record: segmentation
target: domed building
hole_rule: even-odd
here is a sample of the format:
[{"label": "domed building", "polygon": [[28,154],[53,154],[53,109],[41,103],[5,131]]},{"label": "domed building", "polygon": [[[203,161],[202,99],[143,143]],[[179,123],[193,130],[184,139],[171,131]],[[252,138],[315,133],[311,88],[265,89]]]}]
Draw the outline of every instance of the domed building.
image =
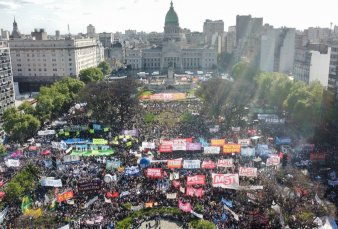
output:
[{"label": "domed building", "polygon": [[185,37],[179,25],[179,18],[174,8],[173,2],[171,2],[170,7],[165,17],[163,42],[161,46],[140,49],[136,48],[126,50],[126,63],[132,67],[132,69],[138,69],[146,71],[159,71],[163,74],[167,74],[168,68],[172,68],[179,73],[188,70],[205,70],[212,69],[217,63],[217,51],[212,47],[194,47],[187,45]]}]

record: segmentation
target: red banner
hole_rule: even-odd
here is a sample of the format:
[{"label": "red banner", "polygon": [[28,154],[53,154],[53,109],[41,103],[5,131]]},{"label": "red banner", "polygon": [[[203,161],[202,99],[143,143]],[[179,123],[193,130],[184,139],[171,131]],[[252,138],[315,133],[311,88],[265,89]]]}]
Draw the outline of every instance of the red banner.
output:
[{"label": "red banner", "polygon": [[217,167],[233,167],[233,159],[219,159],[217,163]]},{"label": "red banner", "polygon": [[187,186],[194,185],[204,185],[205,183],[205,175],[196,175],[194,176],[187,176]]},{"label": "red banner", "polygon": [[148,178],[162,178],[162,169],[160,168],[148,168],[146,172]]},{"label": "red banner", "polygon": [[180,209],[185,212],[190,212],[192,211],[192,207],[190,203],[184,203],[180,200],[179,199],[178,204],[179,209]]},{"label": "red banner", "polygon": [[310,156],[310,160],[313,161],[324,161],[326,157],[326,154],[324,153],[311,153]]},{"label": "red banner", "polygon": [[162,142],[159,146],[159,152],[164,153],[169,153],[173,152],[173,142],[171,141],[162,141]]},{"label": "red banner", "polygon": [[175,188],[179,188],[180,186],[180,182],[175,180],[173,181],[173,185]]},{"label": "red banner", "polygon": [[223,153],[227,154],[230,153],[240,153],[241,147],[239,144],[227,144],[223,145]]},{"label": "red banner", "polygon": [[167,163],[167,167],[171,169],[173,169],[178,168],[176,169],[182,168],[182,161],[181,159],[179,160],[168,160]]},{"label": "red banner", "polygon": [[203,190],[202,188],[194,189],[196,188],[187,187],[186,190],[186,195],[191,196],[202,197],[203,195]]},{"label": "red banner", "polygon": [[216,168],[216,163],[210,160],[206,161],[203,161],[202,164],[202,168],[207,169],[212,169]]},{"label": "red banner", "polygon": [[57,200],[58,202],[62,202],[72,198],[74,197],[74,195],[73,191],[68,191],[61,194],[58,194],[57,196]]}]

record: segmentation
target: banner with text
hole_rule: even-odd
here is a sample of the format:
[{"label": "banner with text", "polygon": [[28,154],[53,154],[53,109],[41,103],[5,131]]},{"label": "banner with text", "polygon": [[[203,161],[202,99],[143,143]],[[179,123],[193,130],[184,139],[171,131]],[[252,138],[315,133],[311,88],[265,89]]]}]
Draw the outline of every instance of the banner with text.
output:
[{"label": "banner with text", "polygon": [[160,168],[148,168],[146,172],[146,176],[149,178],[160,178],[158,179],[162,178],[162,169]]},{"label": "banner with text", "polygon": [[171,169],[177,169],[182,168],[182,161],[181,159],[177,160],[178,159],[174,160],[168,160],[167,163],[167,167]]},{"label": "banner with text", "polygon": [[257,177],[257,168],[251,167],[240,167],[239,170],[239,176],[252,177]]},{"label": "banner with text", "polygon": [[240,153],[241,146],[238,144],[227,144],[223,145],[223,153],[227,154],[230,153]]},{"label": "banner with text", "polygon": [[203,189],[201,188],[196,188],[196,189],[191,187],[187,187],[186,190],[186,195],[191,196],[202,197],[203,195]]},{"label": "banner with text", "polygon": [[223,167],[227,168],[229,167],[233,167],[234,163],[233,165],[233,159],[219,159],[217,162],[217,167]]},{"label": "banner with text", "polygon": [[238,189],[239,187],[239,175],[237,174],[216,174],[212,173],[212,186],[215,187],[219,187],[229,189]]},{"label": "banner with text", "polygon": [[218,146],[207,146],[203,147],[203,153],[206,154],[219,154],[220,152],[220,147]]},{"label": "banner with text", "polygon": [[225,139],[211,139],[211,146],[223,146],[225,143]]},{"label": "banner with text", "polygon": [[216,167],[216,163],[214,161],[208,160],[206,160],[202,162],[202,168],[207,169],[215,169]]},{"label": "banner with text", "polygon": [[194,176],[187,176],[187,186],[196,185],[204,185],[205,183],[205,175],[196,175]]},{"label": "banner with text", "polygon": [[188,169],[199,169],[200,167],[200,165],[201,161],[199,160],[184,160],[183,164],[183,168]]}]

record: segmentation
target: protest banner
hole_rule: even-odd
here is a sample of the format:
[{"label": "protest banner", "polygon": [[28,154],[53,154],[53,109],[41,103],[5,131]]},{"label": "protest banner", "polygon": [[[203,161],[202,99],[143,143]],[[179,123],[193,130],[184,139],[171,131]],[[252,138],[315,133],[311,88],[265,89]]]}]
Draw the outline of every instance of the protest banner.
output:
[{"label": "protest banner", "polygon": [[200,160],[184,160],[183,163],[183,168],[188,169],[199,169],[200,167],[200,162],[201,164]]},{"label": "protest banner", "polygon": [[55,130],[46,130],[42,131],[38,131],[38,136],[54,135],[56,134]]},{"label": "protest banner", "polygon": [[241,146],[249,146],[251,144],[251,140],[249,139],[238,139],[238,144]]},{"label": "protest banner", "polygon": [[198,218],[203,219],[203,215],[195,212],[192,210],[191,213],[192,214]]},{"label": "protest banner", "polygon": [[126,176],[130,176],[139,175],[140,170],[138,166],[132,166],[128,167],[125,167],[124,172]]},{"label": "protest banner", "polygon": [[155,143],[153,142],[142,142],[142,148],[145,149],[155,149]]},{"label": "protest banner", "polygon": [[173,142],[171,141],[162,141],[160,145],[159,146],[159,152],[162,153],[169,153],[173,152]]},{"label": "protest banner", "polygon": [[146,172],[146,176],[149,178],[162,178],[162,168],[148,168]]},{"label": "protest banner", "polygon": [[92,144],[97,145],[107,145],[108,143],[108,141],[104,139],[97,139],[93,138],[92,140]]},{"label": "protest banner", "polygon": [[179,188],[180,186],[180,182],[175,180],[173,181],[173,185],[175,188]]},{"label": "protest banner", "polygon": [[8,205],[0,214],[0,224],[2,224],[8,212]]},{"label": "protest banner", "polygon": [[178,208],[185,212],[190,212],[192,211],[192,207],[190,203],[183,203],[180,199],[178,202]]},{"label": "protest banner", "polygon": [[191,187],[187,187],[186,190],[186,195],[191,196],[202,197],[203,195],[203,189],[201,188],[196,188],[196,189]]},{"label": "protest banner", "polygon": [[170,173],[170,180],[175,180],[179,179],[179,172],[172,172],[174,173]]},{"label": "protest banner", "polygon": [[215,187],[219,187],[229,189],[238,189],[239,185],[239,178],[238,174],[216,174],[212,173],[212,186]]},{"label": "protest banner", "polygon": [[187,143],[186,139],[173,139],[172,142],[172,150],[175,151],[186,151],[187,149]]},{"label": "protest banner", "polygon": [[54,187],[62,187],[62,183],[61,179],[56,179],[56,180],[53,178],[48,177],[46,178],[42,178],[40,182],[41,184],[41,186]]},{"label": "protest banner", "polygon": [[274,154],[275,155],[271,155],[271,157],[266,160],[266,166],[275,166],[280,164],[280,157],[278,155]]},{"label": "protest banner", "polygon": [[142,209],[143,209],[143,205],[142,204],[135,206],[131,206],[131,210],[134,211],[138,211]]},{"label": "protest banner", "polygon": [[177,197],[177,193],[167,193],[166,196],[167,199],[176,199]]},{"label": "protest banner", "polygon": [[201,143],[191,143],[187,142],[186,145],[187,143],[186,147],[187,151],[200,151],[202,147]]},{"label": "protest banner", "polygon": [[239,176],[252,177],[257,177],[257,168],[249,167],[240,167],[239,170]]},{"label": "protest banner", "polygon": [[255,148],[247,147],[241,147],[241,152],[240,154],[245,157],[254,157],[255,155]]},{"label": "protest banner", "polygon": [[231,130],[234,132],[239,132],[240,131],[240,127],[231,127]]},{"label": "protest banner", "polygon": [[19,167],[20,165],[20,161],[19,160],[11,159],[7,159],[9,160],[5,161],[5,165],[8,167]]},{"label": "protest banner", "polygon": [[217,167],[225,167],[225,168],[229,167],[233,167],[233,159],[219,159],[217,162]]},{"label": "protest banner", "polygon": [[139,133],[137,129],[133,129],[135,130],[122,130],[122,134],[124,135],[128,135],[136,137],[138,137]]},{"label": "protest banner", "polygon": [[110,160],[107,160],[106,163],[106,170],[110,170],[117,169],[121,166],[121,161],[119,160],[114,161]]},{"label": "protest banner", "polygon": [[206,154],[219,154],[220,152],[220,147],[218,146],[207,146],[203,147],[203,153]]},{"label": "protest banner", "polygon": [[74,194],[72,190],[71,191],[67,191],[61,194],[57,194],[57,201],[60,202],[66,201],[74,197]]},{"label": "protest banner", "polygon": [[326,154],[324,153],[310,153],[310,160],[313,161],[325,161],[326,157]]},{"label": "protest banner", "polygon": [[182,168],[182,159],[177,160],[177,159],[173,160],[168,160],[167,163],[167,167],[170,169],[177,169]]},{"label": "protest banner", "polygon": [[63,160],[65,164],[78,163],[80,162],[80,156],[78,155],[65,155],[63,158]]},{"label": "protest banner", "polygon": [[91,199],[86,203],[85,202],[84,208],[87,208],[91,205],[97,200],[98,200],[98,196],[95,196],[95,197]]},{"label": "protest banner", "polygon": [[141,99],[148,99],[153,100],[166,101],[183,100],[187,99],[186,98],[186,94],[184,93],[158,93],[156,94],[149,95],[145,96],[142,96]]},{"label": "protest banner", "polygon": [[101,189],[101,180],[93,179],[94,180],[84,181],[79,181],[77,185],[78,187],[78,191],[80,192],[93,191],[97,191]]},{"label": "protest banner", "polygon": [[227,144],[223,145],[223,153],[227,154],[230,153],[240,153],[241,146],[238,144]]},{"label": "protest banner", "polygon": [[205,160],[207,161],[203,161],[202,164],[202,168],[207,169],[212,169],[216,168],[216,164],[215,162],[210,160]]},{"label": "protest banner", "polygon": [[225,139],[211,139],[211,146],[223,146],[225,143]]},{"label": "protest banner", "polygon": [[205,175],[196,175],[194,176],[187,176],[187,183],[186,181],[187,186],[194,185],[204,185],[205,183]]}]

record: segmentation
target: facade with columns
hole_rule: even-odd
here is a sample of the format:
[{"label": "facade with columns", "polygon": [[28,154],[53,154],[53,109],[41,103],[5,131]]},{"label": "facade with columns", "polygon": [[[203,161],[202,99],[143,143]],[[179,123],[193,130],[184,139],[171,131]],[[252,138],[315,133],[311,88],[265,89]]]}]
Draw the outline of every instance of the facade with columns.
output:
[{"label": "facade with columns", "polygon": [[179,26],[179,20],[172,3],[165,17],[164,36],[162,45],[143,49],[134,48],[126,50],[126,63],[134,69],[153,70],[159,70],[162,72],[166,72],[169,67],[173,67],[177,71],[200,69],[211,69],[217,65],[217,51],[212,47],[200,46],[202,47],[188,45],[184,34]]}]

